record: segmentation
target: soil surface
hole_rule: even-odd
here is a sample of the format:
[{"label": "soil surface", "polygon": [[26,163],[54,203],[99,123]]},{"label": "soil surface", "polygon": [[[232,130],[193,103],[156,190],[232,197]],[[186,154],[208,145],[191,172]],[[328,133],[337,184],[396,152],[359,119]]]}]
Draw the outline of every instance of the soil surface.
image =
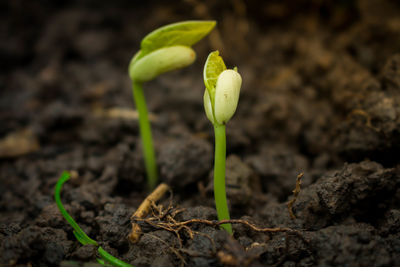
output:
[{"label": "soil surface", "polygon": [[[173,4],[167,1],[33,1],[11,0],[0,3],[1,27],[0,62],[0,266],[93,266],[97,255],[92,245],[83,246],[75,239],[71,228],[60,214],[53,199],[53,188],[63,170],[73,171],[77,177],[64,184],[62,199],[67,209],[89,236],[97,240],[110,253],[136,266],[399,266],[400,248],[400,63],[400,3],[392,0],[326,1],[196,1],[184,1]],[[197,53],[197,62],[186,69],[163,75],[144,86],[151,117],[161,179],[172,187],[172,197],[165,196],[158,204],[162,212],[168,211],[168,219],[178,222],[194,219],[216,221],[212,183],[213,155],[213,129],[203,110],[203,93],[202,68],[208,52],[219,49],[228,66],[237,66],[244,80],[237,112],[227,126],[227,181],[231,218],[244,220],[258,227],[282,227],[291,229],[285,232],[259,232],[244,224],[235,224],[233,237],[213,225],[194,223],[173,231],[141,222],[143,233],[138,243],[129,244],[130,217],[147,195],[142,153],[127,67],[132,56],[139,49],[140,41],[148,32],[162,25],[189,19],[216,19],[218,25],[211,35],[194,47]],[[295,218],[291,218],[287,207],[299,173],[304,173],[301,190],[292,208]]]}]

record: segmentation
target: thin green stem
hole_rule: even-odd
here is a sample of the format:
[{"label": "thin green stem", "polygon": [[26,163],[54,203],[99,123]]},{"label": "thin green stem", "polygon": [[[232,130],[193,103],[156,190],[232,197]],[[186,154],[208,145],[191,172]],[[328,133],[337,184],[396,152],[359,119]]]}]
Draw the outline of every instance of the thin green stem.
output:
[{"label": "thin green stem", "polygon": [[144,95],[143,91],[142,84],[134,81],[133,84],[133,94],[135,103],[139,116],[139,125],[142,142],[146,172],[147,173],[148,185],[150,190],[156,186],[158,179],[154,148],[152,138],[150,123],[148,117],[148,113]]},{"label": "thin green stem", "polygon": [[64,171],[61,176],[56,185],[54,195],[56,203],[60,211],[63,216],[72,227],[74,229],[74,233],[77,238],[83,245],[90,244],[97,246],[98,246],[97,242],[86,235],[86,234],[69,214],[64,207],[61,201],[61,190],[64,183],[70,179],[70,175],[68,172]]},{"label": "thin green stem", "polygon": [[58,207],[62,215],[72,227],[74,230],[74,234],[76,238],[81,244],[86,245],[90,244],[98,247],[98,251],[101,257],[97,260],[100,264],[104,266],[127,267],[131,267],[133,266],[120,260],[116,258],[107,252],[101,247],[100,248],[98,242],[90,238],[86,234],[79,226],[76,222],[69,214],[64,207],[61,201],[61,192],[63,184],[70,179],[70,175],[68,171],[64,171],[61,176],[57,182],[54,193],[55,200]]},{"label": "thin green stem", "polygon": [[106,263],[110,263],[112,266],[119,267],[131,267],[133,266],[129,264],[124,262],[113,256],[106,251],[101,247],[99,247],[98,250],[98,252],[102,258],[102,262],[101,260],[99,263],[105,266],[107,266]]},{"label": "thin green stem", "polygon": [[[215,140],[214,178],[214,194],[217,212],[218,218],[220,220],[229,220],[230,218],[226,195],[225,182],[225,171],[226,149],[226,140],[225,125],[220,125],[214,124]],[[231,224],[221,224],[221,227],[225,229],[228,233],[232,234],[232,228]]]}]

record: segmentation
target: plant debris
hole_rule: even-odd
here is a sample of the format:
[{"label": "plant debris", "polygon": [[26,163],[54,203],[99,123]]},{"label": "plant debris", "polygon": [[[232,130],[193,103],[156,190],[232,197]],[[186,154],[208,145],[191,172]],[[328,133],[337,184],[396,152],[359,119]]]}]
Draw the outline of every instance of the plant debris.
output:
[{"label": "plant debris", "polygon": [[0,158],[7,158],[16,157],[28,154],[36,151],[40,149],[39,141],[32,131],[33,130],[27,129],[20,130],[10,133],[4,138],[0,140]]},{"label": "plant debris", "polygon": [[293,199],[290,200],[287,205],[288,209],[291,219],[296,219],[296,217],[293,211],[293,206],[297,199],[299,192],[300,194],[301,188],[301,180],[304,175],[305,174],[301,173],[297,176],[296,180],[296,184],[295,189],[291,192],[293,192]]},{"label": "plant debris", "polygon": [[168,185],[164,183],[158,185],[154,191],[149,195],[146,198],[139,207],[132,215],[131,218],[132,224],[132,228],[131,232],[128,237],[129,239],[132,243],[136,243],[139,239],[141,234],[141,230],[140,226],[136,223],[134,221],[144,217],[150,212],[151,208],[152,205],[163,197],[166,192],[170,189]]}]

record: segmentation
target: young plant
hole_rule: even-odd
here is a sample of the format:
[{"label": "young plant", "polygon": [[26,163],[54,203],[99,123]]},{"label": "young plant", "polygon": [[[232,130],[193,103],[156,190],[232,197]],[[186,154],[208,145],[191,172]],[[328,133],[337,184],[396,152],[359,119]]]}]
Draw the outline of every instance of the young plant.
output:
[{"label": "young plant", "polygon": [[157,183],[158,177],[151,131],[145,99],[143,91],[142,84],[155,78],[159,75],[166,72],[185,67],[193,63],[196,57],[195,51],[190,47],[195,44],[209,33],[216,25],[216,21],[186,21],[168,25],[160,28],[147,35],[141,42],[141,49],[135,54],[130,63],[129,68],[129,75],[132,81],[134,101],[139,115],[139,126],[144,154],[144,158],[149,188],[153,189]]},{"label": "young plant", "polygon": [[[203,76],[206,89],[204,95],[204,105],[206,116],[212,123],[214,127],[215,137],[214,181],[214,194],[217,212],[219,220],[228,220],[230,219],[226,196],[225,183],[226,138],[225,125],[235,113],[238,102],[242,79],[236,68],[232,69],[226,69],[224,62],[218,51],[210,53],[205,64]],[[232,229],[231,224],[223,224],[220,226],[232,235]]]},{"label": "young plant", "polygon": [[76,222],[69,214],[64,207],[61,201],[61,190],[64,183],[70,179],[70,175],[68,172],[64,171],[56,184],[55,191],[54,195],[56,203],[62,215],[72,227],[74,230],[73,232],[76,238],[82,245],[86,245],[90,244],[97,247],[100,258],[97,259],[98,263],[104,266],[129,267],[133,266],[120,260],[116,258],[103,249],[98,243],[98,242],[90,238],[80,227]]}]

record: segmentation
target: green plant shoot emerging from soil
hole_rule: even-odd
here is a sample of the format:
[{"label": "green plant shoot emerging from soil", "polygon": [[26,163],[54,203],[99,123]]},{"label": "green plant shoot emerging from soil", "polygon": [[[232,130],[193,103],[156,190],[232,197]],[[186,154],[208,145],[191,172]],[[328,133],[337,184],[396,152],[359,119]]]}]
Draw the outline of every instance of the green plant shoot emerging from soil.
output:
[{"label": "green plant shoot emerging from soil", "polygon": [[[223,60],[218,51],[213,51],[208,57],[204,67],[204,81],[206,89],[204,95],[204,106],[207,117],[214,125],[215,139],[214,179],[214,194],[217,212],[219,220],[228,220],[230,219],[226,196],[225,183],[226,138],[225,125],[235,113],[238,102],[242,80],[240,75],[237,71],[236,67],[232,70],[227,70]],[[232,234],[232,228],[230,224],[223,224],[220,226]]]},{"label": "green plant shoot emerging from soil", "polygon": [[70,179],[70,175],[68,172],[64,171],[58,181],[56,185],[54,195],[56,203],[63,217],[64,217],[74,230],[73,232],[77,240],[83,245],[87,245],[89,244],[97,247],[100,258],[97,259],[98,263],[104,266],[130,267],[133,266],[120,260],[116,258],[103,249],[98,243],[98,242],[94,240],[87,236],[87,235],[80,227],[76,222],[69,214],[64,207],[61,201],[61,192],[63,184]]},{"label": "green plant shoot emerging from soil", "polygon": [[155,78],[159,75],[166,72],[185,67],[193,63],[196,57],[195,51],[190,47],[206,36],[216,25],[216,21],[187,21],[168,25],[160,28],[147,35],[141,42],[141,49],[135,54],[130,63],[129,68],[129,75],[132,80],[133,86],[133,94],[136,107],[139,114],[139,125],[142,142],[146,170],[149,188],[153,189],[157,183],[158,177],[153,144],[147,108],[143,91],[142,84]]}]

